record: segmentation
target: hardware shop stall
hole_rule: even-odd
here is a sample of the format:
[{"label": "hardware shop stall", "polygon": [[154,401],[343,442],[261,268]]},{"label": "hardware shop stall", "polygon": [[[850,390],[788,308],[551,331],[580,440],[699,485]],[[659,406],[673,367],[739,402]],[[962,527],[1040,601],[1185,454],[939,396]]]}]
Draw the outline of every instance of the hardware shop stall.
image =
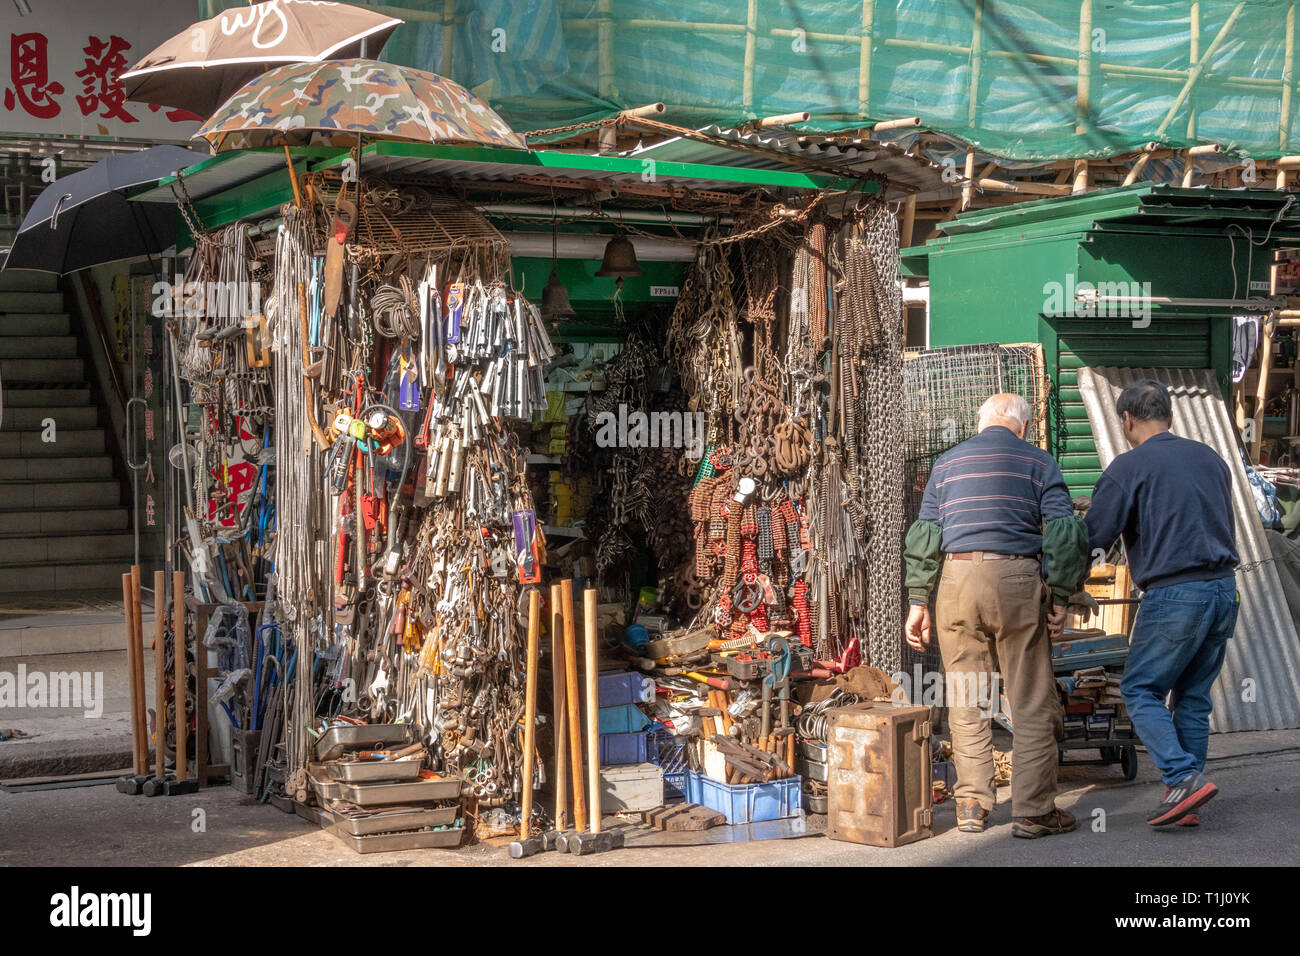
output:
[{"label": "hardware shop stall", "polygon": [[[175,559],[192,572],[196,602],[217,606],[192,653],[218,660],[218,678],[205,692],[236,785],[323,824],[359,850],[459,845],[468,829],[481,840],[561,829],[598,830],[602,814],[656,810],[676,792],[719,813],[705,824],[801,819],[804,805],[825,812],[829,711],[890,695],[901,647],[902,333],[895,218],[874,195],[879,183],[803,172],[660,163],[652,185],[634,159],[381,141],[355,151],[306,147],[221,154],[135,198],[175,197],[195,241],[167,323],[176,412],[169,426]],[[252,288],[259,306],[209,295],[194,309],[188,292],[214,288]]]}]

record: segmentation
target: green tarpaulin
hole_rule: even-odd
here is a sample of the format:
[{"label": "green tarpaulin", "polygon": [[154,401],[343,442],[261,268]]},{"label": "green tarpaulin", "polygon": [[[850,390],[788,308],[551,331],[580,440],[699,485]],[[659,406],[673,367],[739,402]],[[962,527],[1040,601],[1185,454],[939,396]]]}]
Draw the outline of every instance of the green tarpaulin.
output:
[{"label": "green tarpaulin", "polygon": [[[1261,159],[1300,152],[1293,59],[1297,23],[1292,0],[1192,0],[1127,3],[1075,0],[813,0],[796,3],[774,0],[399,0],[388,4],[364,4],[406,18],[382,55],[387,60],[443,73],[485,95],[518,131],[531,131],[607,116],[614,110],[663,100],[671,109],[665,119],[681,124],[736,124],[752,118],[809,110],[812,130],[850,129],[877,120],[919,115],[925,125],[1003,157],[1028,161],[1122,153],[1154,140],[1177,146],[1210,141]],[[244,0],[203,0],[198,11],[204,16]]]}]

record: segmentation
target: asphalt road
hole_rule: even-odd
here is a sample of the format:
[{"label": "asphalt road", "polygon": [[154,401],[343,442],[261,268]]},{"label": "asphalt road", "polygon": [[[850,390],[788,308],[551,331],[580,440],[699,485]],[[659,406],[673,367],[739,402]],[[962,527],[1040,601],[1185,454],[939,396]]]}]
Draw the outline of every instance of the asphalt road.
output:
[{"label": "asphalt road", "polygon": [[1212,739],[1209,772],[1223,792],[1206,808],[1202,827],[1153,830],[1144,822],[1146,810],[1163,791],[1144,755],[1138,780],[1126,784],[1116,768],[1063,769],[1061,803],[1081,818],[1075,833],[1033,841],[1012,838],[1008,790],[1001,791],[991,830],[977,836],[957,832],[952,801],[936,807],[936,837],[894,850],[834,842],[821,835],[749,844],[632,849],[582,858],[549,853],[523,861],[510,861],[504,849],[482,846],[359,856],[325,832],[222,786],[193,797],[161,798],[127,797],[108,786],[0,795],[0,866],[196,865],[414,866],[592,866],[621,865],[808,866],[1059,865],[1234,866],[1295,865],[1300,832],[1300,732],[1217,735]]}]

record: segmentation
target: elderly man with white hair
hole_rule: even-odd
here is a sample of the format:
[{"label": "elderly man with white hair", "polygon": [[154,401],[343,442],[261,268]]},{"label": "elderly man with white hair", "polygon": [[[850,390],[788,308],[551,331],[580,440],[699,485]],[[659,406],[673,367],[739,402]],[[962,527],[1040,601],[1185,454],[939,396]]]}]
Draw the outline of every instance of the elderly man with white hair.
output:
[{"label": "elderly man with white hair", "polygon": [[[1014,729],[1014,770],[1012,778],[1013,835],[1030,839],[1074,830],[1074,816],[1056,806],[1057,735],[1062,714],[1051,665],[1051,638],[1060,635],[1069,598],[1086,571],[1088,535],[1083,519],[1076,517],[1060,468],[1051,455],[1024,440],[1031,416],[1027,402],[1016,394],[997,394],[981,407],[978,433],[938,458],[926,487],[921,510],[906,539],[906,579],[911,607],[905,630],[906,643],[919,652],[931,644],[929,600],[942,567],[936,603],[939,648],[953,693],[997,686],[997,675],[1005,685]],[[949,700],[949,716],[957,775],[956,795],[958,828],[965,832],[983,832],[996,801],[990,713],[998,706],[994,700]]]}]

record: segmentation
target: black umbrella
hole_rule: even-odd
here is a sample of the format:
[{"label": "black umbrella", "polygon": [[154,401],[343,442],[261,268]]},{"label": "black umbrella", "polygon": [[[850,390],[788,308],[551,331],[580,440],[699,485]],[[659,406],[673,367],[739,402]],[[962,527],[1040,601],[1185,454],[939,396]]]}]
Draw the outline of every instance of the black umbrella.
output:
[{"label": "black umbrella", "polygon": [[89,168],[57,180],[39,194],[13,240],[3,268],[36,270],[64,274],[97,265],[157,253],[175,243],[176,208],[174,203],[129,202],[123,192],[132,187],[157,181],[204,159],[206,155],[175,146],[159,146],[137,152],[112,155]]}]

